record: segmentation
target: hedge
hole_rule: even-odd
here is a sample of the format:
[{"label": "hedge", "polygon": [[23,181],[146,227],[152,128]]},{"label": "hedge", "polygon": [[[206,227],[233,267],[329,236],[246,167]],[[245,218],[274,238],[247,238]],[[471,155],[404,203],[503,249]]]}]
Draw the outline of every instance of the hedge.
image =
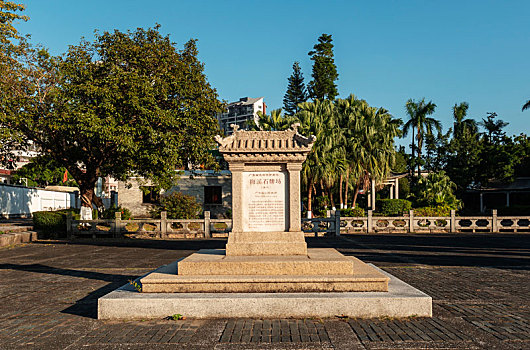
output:
[{"label": "hedge", "polygon": [[360,217],[365,216],[365,210],[362,208],[357,206],[353,208],[341,209],[341,216],[346,217]]},{"label": "hedge", "polygon": [[439,205],[441,206],[427,207],[422,207],[414,209],[414,214],[415,216],[426,217],[431,217],[450,216],[451,214],[451,207],[450,207],[446,205]]},{"label": "hedge", "polygon": [[74,209],[62,209],[64,210],[52,211],[41,211],[33,213],[33,224],[36,229],[47,231],[66,231],[66,222],[67,214],[70,212],[75,214],[76,210]]},{"label": "hedge", "polygon": [[113,203],[109,208],[105,209],[100,216],[104,219],[115,219],[115,213],[117,212],[121,212],[121,219],[124,220],[128,220],[132,218],[132,216],[130,210],[124,207],[118,206],[116,207]]},{"label": "hedge", "polygon": [[407,200],[401,199],[383,199],[376,202],[378,210],[377,211],[385,216],[398,216],[408,212],[411,208],[411,202]]}]

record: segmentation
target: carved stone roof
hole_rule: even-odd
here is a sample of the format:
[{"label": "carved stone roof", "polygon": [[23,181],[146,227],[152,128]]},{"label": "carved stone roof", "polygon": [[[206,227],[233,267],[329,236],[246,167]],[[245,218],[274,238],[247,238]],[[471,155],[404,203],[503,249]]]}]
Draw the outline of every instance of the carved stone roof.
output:
[{"label": "carved stone roof", "polygon": [[238,126],[233,124],[234,133],[226,138],[218,136],[215,139],[219,145],[219,149],[220,153],[229,154],[246,154],[250,153],[255,154],[280,154],[287,153],[291,154],[302,153],[309,153],[316,138],[313,136],[305,137],[297,133],[298,124],[293,124],[290,129],[283,131],[250,131],[238,130]]}]

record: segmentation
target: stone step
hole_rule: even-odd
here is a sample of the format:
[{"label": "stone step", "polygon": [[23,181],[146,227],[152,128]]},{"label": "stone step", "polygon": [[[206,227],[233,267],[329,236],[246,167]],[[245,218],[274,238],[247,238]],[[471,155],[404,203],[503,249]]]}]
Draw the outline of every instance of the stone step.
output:
[{"label": "stone step", "polygon": [[279,276],[259,275],[252,276],[244,275],[235,275],[183,276],[179,275],[167,276],[152,274],[141,279],[142,292],[151,293],[238,293],[242,292],[246,293],[317,292],[371,292],[375,291],[386,292],[388,285],[388,277],[376,274],[340,275],[314,276],[286,275]]},{"label": "stone step", "polygon": [[33,231],[26,231],[24,232],[8,233],[0,234],[0,247],[13,245],[15,244],[28,243],[32,241],[37,240],[37,233]]},{"label": "stone step", "polygon": [[308,255],[303,256],[299,255],[289,256],[226,256],[223,250],[218,249],[202,250],[184,259],[178,263],[178,275],[193,275],[304,275],[311,276],[320,275],[324,276],[329,275],[352,275],[354,272],[354,265],[352,260],[339,253],[334,249],[324,248],[308,249]]},{"label": "stone step", "polygon": [[241,243],[230,243],[230,240],[226,245],[227,255],[236,256],[255,256],[276,255],[280,256],[297,255],[307,255],[307,246],[305,242],[296,242],[292,243],[278,242],[263,242]]},{"label": "stone step", "polygon": [[[356,258],[344,256],[334,249],[324,248],[308,249],[308,255],[304,257],[296,256],[268,256],[264,257],[254,256],[238,257],[224,256],[224,250],[201,250],[189,257],[161,268],[141,279],[142,291],[148,293],[274,293],[287,292],[291,293],[302,292],[358,292],[379,291],[384,292],[388,290],[388,277]],[[339,266],[351,266],[350,273],[332,274],[328,271],[324,274],[311,274],[305,273],[304,269],[312,267],[309,261],[332,267],[335,262]],[[219,273],[224,265],[228,267],[231,274],[208,274],[210,267]],[[291,274],[284,274],[283,268],[290,269]],[[249,271],[258,272],[255,274],[244,274]],[[183,270],[189,273],[195,272],[195,274],[182,274]],[[269,270],[272,266],[278,270]],[[191,263],[181,264],[187,260]],[[248,269],[243,272],[243,267]],[[291,273],[300,271],[303,273]],[[238,272],[237,266],[241,267]],[[225,258],[227,263],[223,264]]]},{"label": "stone step", "polygon": [[9,233],[24,232],[33,230],[33,226],[23,226],[8,224],[0,224],[0,232]]}]

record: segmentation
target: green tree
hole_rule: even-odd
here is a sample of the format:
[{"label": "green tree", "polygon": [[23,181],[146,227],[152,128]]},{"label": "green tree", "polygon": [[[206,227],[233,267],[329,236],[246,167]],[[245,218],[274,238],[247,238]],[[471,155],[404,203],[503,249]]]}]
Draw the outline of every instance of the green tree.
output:
[{"label": "green tree", "polygon": [[454,137],[460,137],[465,134],[469,133],[473,134],[478,132],[477,124],[474,119],[466,119],[467,113],[469,106],[468,102],[463,102],[458,105],[456,103],[453,107],[453,116],[454,122],[453,127],[454,127],[453,131]]},{"label": "green tree", "polygon": [[444,170],[436,173],[431,173],[426,177],[421,177],[418,182],[419,194],[418,199],[419,205],[430,206],[447,206],[451,209],[461,209],[461,201],[457,199],[454,193],[456,186],[445,173]]},{"label": "green tree", "polygon": [[316,186],[325,175],[325,169],[322,165],[327,153],[331,148],[330,139],[327,135],[334,130],[335,119],[333,114],[335,113],[333,102],[325,100],[321,101],[317,100],[312,102],[305,102],[300,104],[301,110],[297,116],[300,122],[300,133],[307,136],[315,136],[316,140],[302,167],[302,180],[307,190],[308,202],[307,209],[311,213],[313,209],[312,200],[313,195],[316,191]]},{"label": "green tree", "polygon": [[443,169],[447,161],[447,148],[448,142],[450,135],[450,130],[445,134],[439,132],[436,134],[431,133],[425,135],[424,139],[425,147],[425,154],[423,158],[424,169],[428,171],[439,171]]},{"label": "green tree", "polygon": [[392,117],[385,108],[375,108],[368,105],[366,101],[357,99],[353,94],[345,99],[339,99],[335,101],[339,128],[343,135],[341,139],[344,143],[344,151],[346,168],[344,201],[347,207],[348,199],[348,192],[350,185],[354,188],[353,205],[355,207],[358,193],[361,188],[368,189],[371,180],[381,183],[389,175],[394,159],[395,152],[393,139],[401,134],[399,128],[401,121]]},{"label": "green tree", "polygon": [[296,114],[300,109],[298,106],[299,104],[307,101],[308,97],[306,89],[302,72],[300,67],[299,62],[294,62],[293,67],[293,71],[292,75],[288,79],[288,87],[283,99],[284,108],[287,115],[292,116]]},{"label": "green tree", "polygon": [[486,118],[481,120],[483,121],[478,124],[486,129],[485,136],[487,136],[487,142],[492,143],[499,142],[505,134],[502,129],[510,123],[505,122],[502,120],[494,120],[498,115],[494,112],[489,112]]},{"label": "green tree", "polygon": [[[0,1],[0,102],[10,99],[13,88],[16,84],[16,77],[13,73],[17,64],[17,58],[24,54],[25,47],[25,40],[19,34],[13,23],[19,20],[28,21],[29,17],[19,14],[25,9],[24,5],[9,1]],[[7,124],[2,122],[4,116],[7,112],[3,103],[0,106],[0,165],[12,170],[19,158],[18,154],[16,150],[21,150],[25,145],[25,140],[21,135],[17,133]]]},{"label": "green tree", "polygon": [[27,185],[35,187],[44,187],[52,185],[77,186],[77,183],[70,176],[66,182],[63,182],[63,178],[66,171],[66,168],[60,166],[53,160],[45,156],[41,156],[32,159],[30,162],[19,169],[14,173],[11,180],[15,183],[20,183],[23,178],[27,179]]},{"label": "green tree", "polygon": [[453,128],[453,135],[447,146],[444,148],[446,159],[445,169],[447,174],[457,186],[457,194],[460,195],[470,186],[479,182],[478,173],[480,170],[480,166],[482,147],[476,121],[472,119],[466,119],[469,106],[466,102],[453,106],[453,117],[454,121]]},{"label": "green tree", "polygon": [[168,36],[160,35],[158,27],[125,32],[120,31],[97,33],[93,42],[83,41],[77,45],[72,45],[63,58],[50,57],[45,51],[36,51],[32,66],[23,66],[19,73],[21,93],[7,102],[9,112],[2,118],[16,130],[21,132],[41,147],[42,151],[68,170],[79,185],[83,207],[100,206],[100,202],[94,194],[94,187],[98,177],[112,176],[123,181],[133,174],[149,178],[164,187],[171,186],[177,175],[175,168],[206,162],[209,148],[213,147],[213,136],[218,133],[218,124],[213,116],[221,110],[216,91],[209,85],[203,71],[203,65],[198,59],[195,41],[190,39],[179,52]]},{"label": "green tree", "polygon": [[308,53],[308,54],[313,62],[312,73],[313,80],[309,81],[308,88],[309,96],[314,100],[322,100],[326,99],[330,100],[334,100],[338,93],[336,82],[338,78],[337,68],[334,62],[334,58],[332,36],[327,34],[322,34],[318,39],[318,43],[314,45],[313,50]]},{"label": "green tree", "polygon": [[409,130],[412,130],[412,155],[416,157],[417,162],[418,176],[420,175],[421,167],[421,153],[425,134],[432,134],[433,129],[435,129],[439,132],[441,132],[441,125],[439,121],[428,116],[434,113],[436,106],[432,101],[426,102],[424,98],[419,101],[409,99],[406,104],[406,111],[410,119],[403,125],[403,137],[407,136]]},{"label": "green tree", "polygon": [[2,49],[2,54],[5,54],[5,49],[13,49],[18,44],[12,41],[15,40],[21,39],[17,29],[13,26],[15,21],[20,20],[26,21],[30,18],[18,13],[25,10],[25,6],[12,1],[6,1],[2,0],[0,3],[0,46]]},{"label": "green tree", "polygon": [[197,201],[195,197],[178,192],[175,192],[162,196],[160,200],[160,204],[155,207],[149,214],[154,218],[160,218],[161,212],[166,210],[167,214],[167,218],[174,219],[198,219],[202,211],[201,205]]}]

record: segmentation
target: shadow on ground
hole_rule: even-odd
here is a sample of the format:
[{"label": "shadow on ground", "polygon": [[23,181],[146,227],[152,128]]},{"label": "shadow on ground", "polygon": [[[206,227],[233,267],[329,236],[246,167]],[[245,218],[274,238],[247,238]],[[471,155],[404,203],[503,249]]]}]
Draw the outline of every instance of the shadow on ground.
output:
[{"label": "shadow on ground", "polygon": [[110,274],[104,273],[78,270],[59,268],[38,264],[23,265],[17,264],[0,264],[0,270],[14,270],[28,272],[48,274],[58,275],[97,280],[110,283],[100,288],[89,293],[83,298],[78,300],[71,306],[61,311],[64,313],[76,315],[84,317],[97,318],[97,302],[99,298],[122,286],[130,281],[135,279],[140,276],[130,275]]},{"label": "shadow on ground", "polygon": [[382,234],[380,235],[345,235],[340,238],[307,238],[308,245],[314,247],[334,247],[340,250],[344,255],[353,255],[367,262],[376,263],[409,263],[438,266],[458,266],[493,267],[526,270],[530,269],[530,234],[504,234],[500,235],[486,234],[468,234],[458,235],[450,234],[416,235],[394,234]]}]

